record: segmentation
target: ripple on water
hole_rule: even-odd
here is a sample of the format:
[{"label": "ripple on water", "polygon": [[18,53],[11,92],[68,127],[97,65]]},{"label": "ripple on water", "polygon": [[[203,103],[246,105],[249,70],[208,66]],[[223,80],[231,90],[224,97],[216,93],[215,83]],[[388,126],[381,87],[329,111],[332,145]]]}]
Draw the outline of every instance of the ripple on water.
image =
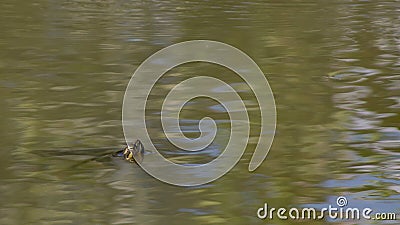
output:
[{"label": "ripple on water", "polygon": [[352,66],[354,67],[350,67],[329,73],[328,77],[333,80],[345,82],[350,83],[357,83],[365,80],[372,76],[376,75],[381,73],[381,71],[376,69],[372,69],[358,66]]}]

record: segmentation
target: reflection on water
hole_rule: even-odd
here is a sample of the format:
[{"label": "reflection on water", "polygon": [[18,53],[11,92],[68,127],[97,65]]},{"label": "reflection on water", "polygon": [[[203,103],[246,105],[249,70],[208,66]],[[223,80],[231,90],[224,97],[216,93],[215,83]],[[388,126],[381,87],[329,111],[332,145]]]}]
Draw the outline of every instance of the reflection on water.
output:
[{"label": "reflection on water", "polygon": [[[101,224],[159,224],[172,223],[212,224],[225,223],[239,224],[270,223],[256,219],[256,210],[266,202],[273,207],[333,204],[338,195],[346,195],[351,206],[367,207],[386,212],[400,210],[400,72],[400,39],[398,1],[348,1],[342,0],[314,3],[263,1],[216,2],[144,1],[18,1],[4,0],[0,9],[2,33],[0,37],[0,104],[0,123],[2,150],[0,154],[0,224],[48,223]],[[275,95],[278,114],[277,135],[267,159],[253,174],[246,171],[256,140],[259,122],[254,97],[240,79],[228,71],[214,67],[193,65],[167,74],[152,93],[148,120],[154,140],[166,155],[180,162],[210,160],[221,151],[217,145],[202,154],[183,155],[171,146],[160,133],[158,109],[166,90],[187,77],[212,74],[231,84],[245,100],[252,122],[251,143],[243,158],[233,170],[216,182],[198,187],[180,188],[164,184],[152,178],[135,165],[106,155],[122,146],[124,142],[120,119],[123,94],[132,72],[143,60],[155,51],[174,43],[193,39],[210,39],[225,42],[241,49],[251,56],[266,74]],[[213,101],[201,99],[187,106],[182,113],[185,119],[183,126],[190,135],[196,136],[196,120],[212,114],[218,123],[217,143],[224,147],[229,133],[229,121],[222,108]],[[289,221],[275,220],[273,224],[293,224]]]}]

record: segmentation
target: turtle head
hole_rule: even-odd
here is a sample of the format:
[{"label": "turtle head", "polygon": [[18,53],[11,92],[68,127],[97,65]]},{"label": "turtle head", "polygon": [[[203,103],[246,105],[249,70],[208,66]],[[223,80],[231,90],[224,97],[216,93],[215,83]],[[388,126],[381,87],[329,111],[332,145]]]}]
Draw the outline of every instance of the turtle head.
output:
[{"label": "turtle head", "polygon": [[128,145],[123,151],[123,155],[125,159],[131,162],[139,161],[139,163],[143,161],[144,155],[144,147],[142,143],[138,140],[132,145]]}]

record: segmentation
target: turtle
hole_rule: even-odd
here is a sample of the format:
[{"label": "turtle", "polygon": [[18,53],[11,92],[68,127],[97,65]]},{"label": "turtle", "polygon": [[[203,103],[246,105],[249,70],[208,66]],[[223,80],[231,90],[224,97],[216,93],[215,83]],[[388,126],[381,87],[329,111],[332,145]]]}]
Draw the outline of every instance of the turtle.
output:
[{"label": "turtle", "polygon": [[138,163],[137,161],[142,162],[144,157],[144,154],[145,150],[143,145],[141,141],[139,140],[138,140],[131,146],[127,145],[126,147],[112,154],[112,156],[117,157],[124,157],[124,159],[130,162]]}]

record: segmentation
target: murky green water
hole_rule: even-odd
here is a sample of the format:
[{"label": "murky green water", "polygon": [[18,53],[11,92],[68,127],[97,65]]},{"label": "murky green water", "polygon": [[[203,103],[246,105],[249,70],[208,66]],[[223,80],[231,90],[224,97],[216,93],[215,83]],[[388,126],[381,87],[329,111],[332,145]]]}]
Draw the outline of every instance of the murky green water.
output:
[{"label": "murky green water", "polygon": [[[276,224],[294,224],[292,220],[261,220],[256,217],[257,209],[267,203],[272,207],[294,207],[335,205],[336,197],[344,195],[352,207],[370,207],[376,211],[400,213],[400,34],[399,3],[395,1],[350,1],[342,0],[314,2],[286,1],[251,1],[219,1],[214,3],[206,1],[18,1],[4,0],[0,8],[0,92],[1,96],[0,119],[0,224]],[[224,177],[207,185],[189,188],[171,186],[155,180],[137,166],[107,155],[125,144],[120,120],[124,90],[133,72],[142,61],[156,51],[171,44],[191,39],[210,39],[228,43],[246,52],[264,71],[275,94],[278,117],[276,138],[266,161],[252,174],[246,170],[256,141],[251,142],[242,160]],[[213,74],[241,90],[240,94],[250,105],[255,102],[254,97],[240,79],[228,70],[213,65],[189,64],[167,73],[152,93],[148,116],[152,137],[165,154],[180,162],[206,161],[218,155],[221,149],[215,147],[204,154],[183,156],[167,143],[160,130],[158,109],[163,97],[170,87],[191,76]],[[218,143],[224,143],[230,128],[225,113],[214,101],[200,98],[181,113],[188,121],[185,125],[188,135],[196,136],[194,120],[212,114],[220,126]],[[252,140],[257,137],[258,113],[254,107],[249,110],[252,121]],[[340,221],[335,224],[365,224],[398,223],[398,221]],[[312,223],[327,224],[326,219]],[[307,220],[295,223],[308,224],[312,222]]]}]

